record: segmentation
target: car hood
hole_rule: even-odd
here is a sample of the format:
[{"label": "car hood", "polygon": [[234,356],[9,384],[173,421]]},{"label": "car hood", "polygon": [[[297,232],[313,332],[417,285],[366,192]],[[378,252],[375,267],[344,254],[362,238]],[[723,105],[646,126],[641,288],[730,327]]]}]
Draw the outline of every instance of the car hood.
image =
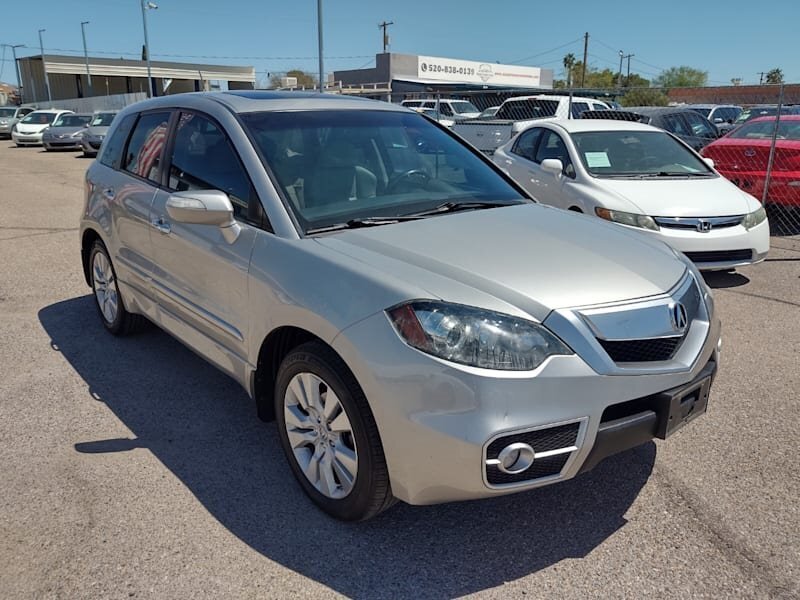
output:
[{"label": "car hood", "polygon": [[47,124],[27,124],[19,122],[16,125],[18,132],[24,134],[33,134],[42,132],[42,131],[50,126]]},{"label": "car hood", "polygon": [[661,294],[671,289],[685,272],[685,267],[665,244],[647,239],[645,235],[581,215],[538,205],[523,205],[436,216],[421,220],[341,232],[315,239],[321,244],[408,284],[409,289],[423,289],[433,298],[506,312],[528,314],[542,321],[552,309],[612,302]]},{"label": "car hood", "polygon": [[65,126],[55,127],[51,126],[46,133],[49,135],[71,135],[77,132],[86,130],[83,126]]},{"label": "car hood", "polygon": [[87,136],[103,136],[107,135],[108,130],[110,126],[92,126],[87,128],[85,134]]},{"label": "car hood", "polygon": [[643,213],[652,216],[675,217],[704,217],[746,214],[753,209],[747,199],[737,187],[721,176],[711,178],[678,179],[662,178],[640,179],[597,179],[605,190],[631,203]]}]

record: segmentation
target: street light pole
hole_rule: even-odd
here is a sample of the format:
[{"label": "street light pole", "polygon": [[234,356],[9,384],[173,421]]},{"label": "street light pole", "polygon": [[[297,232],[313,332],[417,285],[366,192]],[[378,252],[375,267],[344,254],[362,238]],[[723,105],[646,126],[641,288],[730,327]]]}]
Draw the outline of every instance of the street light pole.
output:
[{"label": "street light pole", "polygon": [[618,74],[618,87],[622,88],[622,67],[623,63],[624,53],[621,49],[619,53],[620,62]]},{"label": "street light pole", "polygon": [[47,69],[45,61],[45,57],[43,49],[43,44],[42,33],[46,31],[45,29],[39,29],[38,32],[39,36],[41,56],[44,74],[46,88],[49,104],[52,109],[52,98]]},{"label": "street light pole", "polygon": [[319,77],[320,92],[324,92],[324,72],[323,49],[323,40],[322,7],[322,0],[317,0],[318,34],[318,43]]},{"label": "street light pole", "polygon": [[93,89],[87,50],[85,29],[85,25],[89,24],[88,20],[87,22],[81,22],[83,45],[88,85],[89,96],[93,96]]},{"label": "street light pole", "polygon": [[17,63],[16,49],[25,46],[22,44],[13,45],[9,44],[0,44],[0,46],[5,47],[11,48],[13,58],[15,67],[15,72],[16,74],[18,91],[19,91],[20,102],[24,102],[23,94],[23,90],[18,61]]},{"label": "street light pole", "polygon": [[147,78],[148,82],[147,89],[148,90],[147,94],[148,98],[153,97],[154,86],[152,80],[151,70],[150,51],[149,46],[147,25],[146,12],[149,9],[155,9],[159,8],[156,4],[147,0],[141,0],[141,6],[142,14],[146,61],[147,67]]}]

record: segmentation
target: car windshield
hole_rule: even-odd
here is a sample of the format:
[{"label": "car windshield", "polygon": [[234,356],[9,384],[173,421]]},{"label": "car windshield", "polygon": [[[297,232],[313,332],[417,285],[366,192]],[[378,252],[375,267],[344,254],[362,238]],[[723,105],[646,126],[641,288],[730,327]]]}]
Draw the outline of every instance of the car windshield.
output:
[{"label": "car windshield", "polygon": [[517,190],[483,160],[458,141],[420,115],[391,111],[325,110],[319,111],[268,112],[242,114],[241,118],[303,230],[314,230],[359,219],[406,217],[449,203],[485,202],[511,204],[526,202]]},{"label": "car windshield", "polygon": [[0,118],[9,118],[14,117],[14,115],[16,111],[16,109],[10,108],[0,108]]},{"label": "car windshield", "polygon": [[66,114],[61,116],[53,123],[53,127],[81,127],[89,123],[91,119],[91,115],[82,115]]},{"label": "car windshield", "polygon": [[480,113],[479,109],[471,103],[466,101],[455,101],[450,103],[451,106],[454,112],[459,114],[470,113]]},{"label": "car windshield", "polygon": [[711,108],[706,108],[690,107],[693,111],[698,113],[707,118],[708,118],[711,112]]},{"label": "car windshield", "polygon": [[575,133],[571,136],[578,151],[578,155],[586,168],[592,175],[602,177],[711,175],[712,172],[704,162],[682,144],[666,133],[658,131],[629,131],[620,130]]},{"label": "car windshield", "polygon": [[763,116],[771,116],[777,114],[777,107],[754,107],[752,108],[747,108],[742,111],[735,121],[735,123],[743,123],[751,119]]},{"label": "car windshield", "polygon": [[[775,131],[775,118],[767,120],[751,121],[738,128],[729,134],[728,139],[771,139]],[[777,140],[800,140],[800,120],[792,119],[790,120],[783,120],[779,123],[777,133]]]},{"label": "car windshield", "polygon": [[113,120],[117,113],[97,113],[93,118],[91,122],[91,126],[110,126]]},{"label": "car windshield", "polygon": [[28,124],[38,124],[43,125],[52,123],[56,116],[56,113],[32,112],[27,115],[26,117],[21,120],[21,123]]}]

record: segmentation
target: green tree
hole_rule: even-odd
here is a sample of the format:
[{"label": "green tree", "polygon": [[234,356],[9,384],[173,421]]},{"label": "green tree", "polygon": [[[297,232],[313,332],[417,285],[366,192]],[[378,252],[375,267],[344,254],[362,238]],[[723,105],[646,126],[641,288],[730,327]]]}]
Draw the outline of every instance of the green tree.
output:
[{"label": "green tree", "polygon": [[766,84],[780,84],[784,82],[784,77],[781,68],[774,68],[766,73]]},{"label": "green tree", "polygon": [[706,85],[708,78],[708,73],[688,66],[680,66],[678,67],[672,67],[664,71],[656,78],[654,82],[657,87],[667,88],[682,87],[702,87]]},{"label": "green tree", "polygon": [[628,88],[646,88],[650,86],[650,81],[644,78],[637,74],[633,73],[632,74],[623,78],[624,86]]},{"label": "green tree", "polygon": [[565,69],[566,77],[566,87],[571,87],[574,83],[575,79],[573,73],[573,68],[577,61],[575,56],[573,53],[569,53],[563,57],[563,64]]},{"label": "green tree", "polygon": [[644,88],[629,89],[618,101],[623,106],[668,106],[669,99],[664,93],[656,89]]},{"label": "green tree", "polygon": [[281,80],[284,77],[295,77],[297,80],[297,86],[301,88],[314,88],[317,84],[317,79],[312,75],[300,69],[292,69],[283,74],[272,74],[270,77],[270,87],[274,88],[278,88],[282,87]]}]

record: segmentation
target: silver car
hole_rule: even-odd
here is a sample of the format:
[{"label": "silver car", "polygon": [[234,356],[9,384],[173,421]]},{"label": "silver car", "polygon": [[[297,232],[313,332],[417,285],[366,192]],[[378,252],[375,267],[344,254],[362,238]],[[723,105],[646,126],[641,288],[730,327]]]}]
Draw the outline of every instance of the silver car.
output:
[{"label": "silver car", "polygon": [[0,136],[6,137],[10,138],[13,127],[19,120],[35,110],[35,108],[10,106],[0,106]]},{"label": "silver car", "polygon": [[43,131],[42,138],[42,143],[46,151],[61,150],[72,150],[81,149],[81,141],[84,134],[92,119],[92,114],[63,114],[56,118],[52,125]]},{"label": "silver car", "polygon": [[376,515],[398,499],[415,505],[497,496],[566,480],[590,469],[607,455],[671,434],[705,412],[718,361],[720,326],[709,289],[691,262],[662,243],[611,224],[535,204],[509,177],[445,128],[412,111],[387,103],[332,95],[231,91],[167,96],[129,106],[117,116],[97,159],[89,166],[80,232],[83,267],[104,326],[115,335],[129,334],[149,319],[238,381],[254,400],[261,419],[275,419],[285,454],[300,485],[318,506],[339,519],[360,520]]},{"label": "silver car", "polygon": [[107,133],[110,126],[118,111],[108,111],[104,112],[98,112],[93,115],[88,127],[84,132],[81,138],[81,144],[84,156],[88,157],[92,157],[96,156]]}]

